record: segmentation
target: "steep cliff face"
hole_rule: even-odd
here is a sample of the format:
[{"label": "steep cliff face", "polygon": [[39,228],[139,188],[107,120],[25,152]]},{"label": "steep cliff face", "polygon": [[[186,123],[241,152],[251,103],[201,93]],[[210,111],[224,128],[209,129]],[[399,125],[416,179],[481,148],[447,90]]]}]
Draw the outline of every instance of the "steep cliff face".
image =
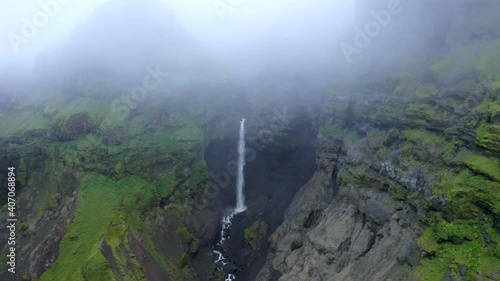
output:
[{"label": "steep cliff face", "polygon": [[[461,1],[452,7],[461,13],[442,13],[443,3],[401,2],[405,9],[414,8],[422,12],[420,19],[394,16],[393,21],[346,69],[341,69],[338,74],[344,81],[335,78],[318,119],[320,126],[317,142],[318,170],[313,178],[299,190],[286,212],[284,222],[270,238],[270,252],[257,280],[500,280],[500,235],[498,193],[500,189],[499,118],[500,92],[498,22],[490,12],[477,7],[474,1]],[[373,16],[370,11],[384,9],[385,1],[374,1],[359,12],[358,26]],[[429,29],[426,23],[418,24],[427,16],[440,18],[442,22]],[[494,1],[481,1],[489,7],[498,7]]]},{"label": "steep cliff face", "polygon": [[341,183],[339,173],[343,173],[353,158],[351,145],[340,138],[330,136],[322,136],[318,150],[318,170],[308,183],[297,193],[286,213],[284,222],[271,237],[271,248],[267,263],[256,280],[381,280],[390,279],[399,280],[409,272],[411,266],[419,263],[415,245],[417,236],[411,226],[418,224],[415,211],[408,206],[400,204],[382,188],[383,183],[367,182],[355,185]]},{"label": "steep cliff face", "polygon": [[490,70],[487,58],[498,58],[498,41],[491,41],[468,60],[470,68],[454,69],[456,76],[451,76],[449,66],[444,64],[454,53],[444,55],[432,61],[424,76],[415,78],[395,77],[374,82],[335,85],[322,111],[322,125],[318,138],[318,172],[296,195],[286,214],[284,222],[270,238],[271,248],[266,265],[259,275],[259,280],[390,280],[496,280],[500,279],[499,218],[500,158],[498,152],[499,92],[497,75],[480,76]]}]

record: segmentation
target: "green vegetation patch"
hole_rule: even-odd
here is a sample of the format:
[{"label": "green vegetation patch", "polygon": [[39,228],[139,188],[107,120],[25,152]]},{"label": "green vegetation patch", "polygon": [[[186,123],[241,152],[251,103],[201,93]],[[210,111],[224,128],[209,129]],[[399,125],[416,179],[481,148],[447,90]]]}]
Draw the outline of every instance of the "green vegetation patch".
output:
[{"label": "green vegetation patch", "polygon": [[436,240],[435,235],[432,229],[428,228],[422,235],[419,240],[419,246],[420,246],[422,250],[429,254],[434,255],[439,248],[439,246]]},{"label": "green vegetation patch", "polygon": [[[76,280],[86,280],[84,274],[89,276],[91,269],[99,269],[101,272],[94,273],[107,277],[111,276],[110,269],[103,257],[100,251],[102,241],[105,232],[111,222],[113,216],[113,212],[117,206],[118,185],[101,175],[92,174],[84,177],[80,193],[78,197],[78,205],[74,220],[69,226],[68,231],[61,242],[59,256],[56,262],[50,266],[42,276],[40,280]],[[110,280],[109,279],[92,279],[95,280]]]},{"label": "green vegetation patch", "polygon": [[480,275],[492,277],[500,273],[500,259],[489,256],[488,249],[482,241],[478,240],[468,241],[460,244],[446,243],[441,245],[441,250],[437,252],[435,256],[431,258],[424,258],[415,273],[419,280],[426,281],[442,280],[450,270],[453,278],[463,277],[466,280],[476,280],[477,276]]},{"label": "green vegetation patch", "polygon": [[487,149],[500,152],[500,124],[496,124],[482,123],[476,131],[476,144]]},{"label": "green vegetation patch", "polygon": [[406,109],[405,114],[410,117],[412,118],[413,124],[417,125],[421,125],[423,124],[425,125],[424,121],[428,121],[432,119],[437,113],[435,108],[427,104],[421,103],[410,103]]},{"label": "green vegetation patch", "polygon": [[37,130],[45,130],[49,124],[50,120],[41,114],[41,112],[33,110],[25,110],[21,111],[13,111],[5,113],[2,115],[0,115],[0,137],[8,137],[16,134],[18,135],[22,135],[30,131]]},{"label": "green vegetation patch", "polygon": [[438,89],[436,85],[432,84],[426,84],[424,85],[419,85],[416,90],[415,93],[415,97],[419,99],[428,100],[430,100],[436,97],[438,93]]},{"label": "green vegetation patch", "polygon": [[[459,69],[464,73],[474,71],[479,72],[484,80],[492,78],[491,85],[492,90],[500,89],[500,73],[496,58],[500,57],[500,40],[497,40],[483,46],[472,45],[458,48],[442,57],[436,59],[430,67],[431,71],[438,75],[443,75],[452,71]],[[470,58],[469,60],[464,61],[464,58]],[[471,58],[471,54],[476,54]]]},{"label": "green vegetation patch", "polygon": [[344,131],[340,126],[338,123],[327,123],[323,128],[321,132],[323,138],[343,137]]},{"label": "green vegetation patch", "polygon": [[112,248],[114,256],[121,262],[125,263],[118,251],[119,244],[127,241],[128,233],[139,233],[143,227],[143,220],[144,212],[151,209],[151,205],[154,201],[153,196],[156,187],[142,179],[135,177],[129,177],[119,181],[114,181],[102,175],[92,173],[84,176],[77,202],[77,208],[74,219],[70,224],[67,232],[61,242],[59,256],[55,263],[50,266],[42,276],[40,280],[115,280],[109,263],[101,253],[101,246],[104,238]]},{"label": "green vegetation patch", "polygon": [[500,188],[500,183],[468,169],[464,169],[456,175],[452,173],[444,174],[434,189],[434,193],[444,199],[445,207],[442,212],[432,212],[427,220],[429,227],[422,235],[419,240],[419,247],[430,255],[422,259],[421,264],[414,273],[419,280],[441,280],[449,271],[453,278],[467,280],[476,280],[477,276],[496,278],[500,275],[500,239],[498,233],[494,229],[495,219],[500,213],[500,196],[498,192]]},{"label": "green vegetation patch", "polygon": [[177,232],[184,242],[184,243],[188,244],[192,242],[194,238],[192,234],[191,234],[189,230],[186,226],[182,226],[178,228]]},{"label": "green vegetation patch", "polygon": [[475,172],[479,174],[482,174],[496,181],[500,182],[500,159],[481,155],[471,152],[473,151],[462,150],[456,157],[456,159],[462,162]]},{"label": "green vegetation patch", "polygon": [[[442,178],[436,185],[434,193],[442,196],[451,204],[457,203],[455,215],[461,215],[458,211],[466,209],[467,204],[473,203],[480,207],[485,207],[494,215],[500,214],[500,193],[497,191],[500,190],[500,183],[489,179],[483,176],[474,174],[473,172],[467,169],[463,169],[456,177],[449,178],[445,174]],[[466,218],[469,214],[463,217]],[[482,219],[482,217],[477,218]]]},{"label": "green vegetation patch", "polygon": [[406,130],[403,132],[403,136],[409,141],[417,145],[428,146],[443,146],[447,143],[446,142],[443,136],[426,130],[418,129],[409,129],[411,130]]},{"label": "green vegetation patch", "polygon": [[254,249],[258,249],[261,239],[264,238],[267,233],[268,229],[268,225],[262,220],[257,220],[248,228],[244,230],[244,236],[245,242],[249,245]]}]

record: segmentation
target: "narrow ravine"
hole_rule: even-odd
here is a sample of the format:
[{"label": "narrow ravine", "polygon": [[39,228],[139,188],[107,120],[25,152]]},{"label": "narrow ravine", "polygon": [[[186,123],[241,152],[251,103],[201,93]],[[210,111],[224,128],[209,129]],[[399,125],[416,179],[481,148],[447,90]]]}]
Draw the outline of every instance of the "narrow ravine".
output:
[{"label": "narrow ravine", "polygon": [[[229,228],[231,227],[231,223],[237,213],[234,210],[227,215],[224,216],[222,220],[222,226],[220,234],[220,239],[218,243],[214,247],[213,252],[214,254],[216,267],[218,271],[224,271],[225,269],[224,267],[231,263],[230,259],[225,256],[224,251],[224,244],[229,238]],[[236,280],[236,275],[231,273],[227,273],[225,280],[226,281]]]},{"label": "narrow ravine", "polygon": [[[213,248],[214,261],[218,260],[218,267],[223,275],[228,271],[234,273],[234,278],[239,281],[254,281],[257,274],[264,264],[269,245],[267,239],[283,221],[283,214],[298,189],[310,179],[316,167],[315,161],[314,142],[316,134],[311,128],[309,118],[305,115],[299,114],[296,119],[290,119],[289,128],[294,144],[293,149],[283,149],[272,143],[262,145],[251,140],[260,132],[254,129],[254,121],[246,120],[246,154],[244,172],[244,190],[246,211],[231,218],[230,225],[228,216],[222,220],[219,233],[214,241]],[[205,157],[211,177],[212,184],[217,184],[220,188],[218,194],[212,201],[213,206],[217,208],[223,216],[230,215],[237,204],[237,197],[236,190],[237,182],[238,144],[239,140],[237,132],[233,138],[218,139],[210,142],[206,150]],[[258,249],[252,250],[252,255],[248,255],[248,246],[244,237],[244,233],[256,220],[261,220],[268,225],[267,234],[262,239]],[[234,172],[227,168],[229,163],[234,163]],[[249,151],[256,151],[253,157],[249,157]],[[222,260],[227,264],[224,271]],[[234,131],[238,132],[238,127],[233,127]],[[225,254],[221,258],[220,253]]]},{"label": "narrow ravine", "polygon": [[[215,262],[218,271],[223,271],[225,266],[232,262],[224,255],[224,243],[229,238],[228,231],[231,226],[233,218],[238,214],[243,212],[248,208],[245,206],[244,183],[245,150],[245,119],[243,118],[240,123],[238,146],[238,168],[236,190],[236,207],[223,217],[222,221],[222,225],[219,242],[214,246],[213,253],[216,258]],[[225,280],[228,281],[235,280],[236,276],[231,273],[227,273]]]}]

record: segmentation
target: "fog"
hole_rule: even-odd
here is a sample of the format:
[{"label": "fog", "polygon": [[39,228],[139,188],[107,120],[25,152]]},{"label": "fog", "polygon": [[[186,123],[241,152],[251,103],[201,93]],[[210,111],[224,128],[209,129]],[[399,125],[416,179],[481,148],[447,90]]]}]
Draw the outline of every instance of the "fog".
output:
[{"label": "fog", "polygon": [[[493,0],[474,1],[468,0],[455,1],[361,0],[264,1],[226,0],[203,1],[161,0],[136,1],[132,0],[95,0],[89,1],[43,0],[37,3],[11,2],[5,3],[0,16],[0,32],[4,35],[0,47],[0,70],[3,88],[12,84],[35,80],[50,83],[72,82],[78,77],[108,77],[125,81],[143,71],[145,66],[160,64],[167,71],[211,79],[229,76],[235,79],[245,79],[274,72],[284,72],[304,77],[326,79],[344,77],[357,79],[362,76],[413,70],[430,58],[459,44],[469,44],[472,39],[475,43],[490,39],[471,31],[482,25],[491,25],[495,20],[499,5]],[[491,9],[491,18],[475,17],[476,12]]]},{"label": "fog", "polygon": [[[185,31],[185,37],[193,40],[207,53],[224,62],[238,62],[243,68],[257,61],[263,62],[278,54],[277,60],[289,61],[292,56],[298,59],[307,57],[323,59],[331,46],[332,40],[352,20],[353,12],[351,1],[329,1],[319,0],[307,2],[299,1],[212,1],[123,1],[98,0],[81,2],[44,0],[37,5],[22,3],[8,3],[1,13],[0,32],[4,34],[0,51],[0,63],[16,64],[28,67],[66,45],[73,45],[72,52],[87,52],[90,45],[108,44],[109,50],[99,50],[101,57],[107,57],[106,52],[118,49],[125,54],[129,51],[124,46],[101,41],[119,41],[129,34],[131,39],[138,35],[137,40],[126,41],[132,49],[141,46],[153,48],[162,42],[180,49],[193,47],[191,43],[182,44],[167,31],[163,32],[159,28],[168,26],[175,28],[175,32]],[[85,44],[75,45],[76,40],[84,40]],[[85,35],[77,32],[85,28]]]},{"label": "fog", "polygon": [[345,0],[333,1],[317,0],[308,2],[300,1],[180,1],[176,0],[122,1],[108,1],[100,0],[81,2],[46,0],[34,6],[23,3],[9,3],[3,12],[0,32],[5,35],[0,50],[0,69],[4,88],[13,83],[25,83],[34,80],[45,84],[72,83],[83,76],[110,77],[114,80],[130,81],[131,75],[141,75],[145,66],[160,64],[165,71],[182,73],[193,76],[226,76],[229,72],[234,79],[263,75],[263,71],[298,71],[307,76],[327,75],[332,68],[335,56],[340,54],[336,41],[354,22],[354,2]]}]

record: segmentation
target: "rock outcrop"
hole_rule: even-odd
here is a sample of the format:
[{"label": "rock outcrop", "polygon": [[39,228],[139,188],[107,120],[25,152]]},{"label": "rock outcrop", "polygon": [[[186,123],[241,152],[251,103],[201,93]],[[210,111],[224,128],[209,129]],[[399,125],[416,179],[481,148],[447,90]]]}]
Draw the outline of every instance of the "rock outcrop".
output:
[{"label": "rock outcrop", "polygon": [[308,183],[299,190],[286,212],[284,222],[270,238],[271,244],[267,263],[256,280],[383,280],[393,278],[397,281],[409,271],[411,263],[417,264],[416,245],[417,236],[410,225],[416,223],[416,213],[407,206],[395,208],[396,203],[386,192],[361,185],[353,186],[339,190],[338,174],[348,160],[347,147],[340,139],[321,137],[320,146],[318,150],[318,170]]}]

